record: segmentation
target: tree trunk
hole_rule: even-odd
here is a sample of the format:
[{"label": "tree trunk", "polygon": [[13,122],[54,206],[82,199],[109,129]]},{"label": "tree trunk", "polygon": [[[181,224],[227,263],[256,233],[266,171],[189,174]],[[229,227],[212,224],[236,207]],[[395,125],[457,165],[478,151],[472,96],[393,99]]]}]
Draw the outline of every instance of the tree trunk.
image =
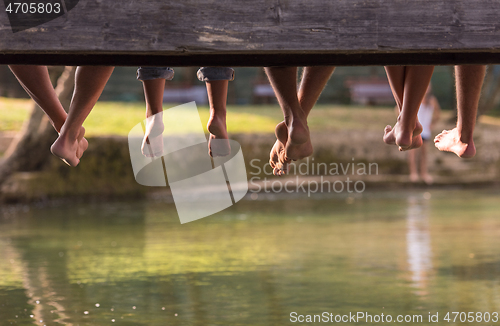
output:
[{"label": "tree trunk", "polygon": [[485,79],[483,86],[483,93],[479,104],[477,117],[478,117],[494,109],[497,105],[500,98],[500,81],[497,75],[494,70],[494,66],[489,65],[488,68],[488,74]]},{"label": "tree trunk", "polygon": [[[49,156],[50,152],[50,145],[55,141],[57,134],[42,110],[35,103],[30,116],[30,117],[24,124],[22,129],[16,136],[9,147],[0,163],[0,185],[7,180],[9,176],[18,171],[33,171],[41,168]],[[58,73],[58,69],[50,67],[49,71],[52,80],[57,80],[56,92],[64,108],[68,109],[74,87],[74,81],[75,67],[66,67],[62,73]]]},{"label": "tree trunk", "polygon": [[452,115],[448,120],[447,122],[451,124],[455,124],[457,120],[458,115],[457,108],[457,101],[455,72],[455,66],[450,66],[449,69],[454,82],[453,81],[452,86],[450,90],[451,94],[453,94],[453,107],[454,107]]},{"label": "tree trunk", "polygon": [[482,87],[482,95],[480,99],[479,106],[480,107],[484,106],[485,103],[489,97],[494,86],[495,81],[495,77],[494,70],[493,72],[494,66],[492,65],[488,65],[487,67],[486,74]]}]

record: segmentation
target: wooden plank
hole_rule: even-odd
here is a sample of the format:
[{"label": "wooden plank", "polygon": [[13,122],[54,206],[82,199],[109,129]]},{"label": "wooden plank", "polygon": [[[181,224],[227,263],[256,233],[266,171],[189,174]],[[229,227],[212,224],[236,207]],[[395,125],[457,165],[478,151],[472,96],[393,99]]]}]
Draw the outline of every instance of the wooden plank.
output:
[{"label": "wooden plank", "polygon": [[[23,30],[19,25],[32,26],[44,15],[11,17],[20,31],[13,32],[4,7],[0,14],[0,63],[51,63],[137,65],[196,65],[249,66],[315,64],[356,65],[365,64],[414,64],[499,63],[500,41],[500,0],[449,0],[445,1],[425,0],[259,0],[252,1],[206,0],[150,0],[146,1],[128,0],[45,0],[53,4],[60,1],[69,11],[53,19],[38,26]],[[6,5],[15,0],[3,0]]]}]

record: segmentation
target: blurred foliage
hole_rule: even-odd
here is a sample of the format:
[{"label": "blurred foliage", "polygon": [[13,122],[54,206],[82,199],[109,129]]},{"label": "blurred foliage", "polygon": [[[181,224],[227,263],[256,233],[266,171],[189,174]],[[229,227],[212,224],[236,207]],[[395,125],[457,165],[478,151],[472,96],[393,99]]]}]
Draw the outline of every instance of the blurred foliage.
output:
[{"label": "blurred foliage", "polygon": [[[386,80],[384,67],[374,66],[364,67],[337,67],[332,77],[326,86],[318,102],[322,104],[350,104],[349,91],[345,83],[348,78],[361,78],[378,77]],[[136,101],[144,99],[142,85],[136,78],[136,67],[117,67],[104,90],[101,100],[110,101]],[[237,67],[235,71],[235,80],[229,83],[228,98],[228,103],[246,105],[252,103],[253,86],[257,83],[268,82],[262,68],[252,67]],[[453,66],[437,66],[432,77],[433,91],[444,109],[455,109],[455,96],[453,70]],[[166,88],[179,88],[197,85],[203,85],[196,77],[196,67],[175,67],[175,78],[171,81],[167,81]]]},{"label": "blurred foliage", "polygon": [[29,117],[29,114],[33,107],[32,101],[25,99],[0,98],[0,131],[16,131],[20,130],[22,126],[24,121]]},{"label": "blurred foliage", "polygon": [[[349,129],[378,130],[396,118],[392,107],[370,107],[339,105],[317,105],[311,113],[309,119],[309,125],[312,132],[325,132],[335,130]],[[119,135],[126,136],[134,126],[145,119],[145,104],[140,102],[98,102],[96,106],[87,119],[84,124],[87,136]],[[229,105],[227,109],[227,125],[229,133],[274,133],[274,129],[277,123],[283,120],[283,116],[278,104],[274,105],[247,105],[243,106]],[[30,110],[30,100],[0,98],[0,131],[19,131]],[[198,109],[202,124],[205,129],[209,118],[209,108],[201,105]],[[165,110],[178,104],[164,104]]]}]

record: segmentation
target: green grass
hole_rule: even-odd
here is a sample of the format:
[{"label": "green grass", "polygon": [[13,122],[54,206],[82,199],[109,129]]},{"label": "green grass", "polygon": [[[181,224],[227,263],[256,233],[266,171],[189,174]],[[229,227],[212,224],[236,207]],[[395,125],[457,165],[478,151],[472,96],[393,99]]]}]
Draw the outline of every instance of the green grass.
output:
[{"label": "green grass", "polygon": [[18,99],[0,98],[0,131],[16,131],[20,130],[24,121],[29,117],[29,113],[33,105],[30,100]]},{"label": "green grass", "polygon": [[[358,130],[382,130],[385,125],[394,123],[396,118],[392,107],[374,107],[326,105],[318,105],[312,111],[309,118],[309,125],[312,132],[326,132],[349,129]],[[87,131],[86,136],[116,135],[126,136],[132,128],[145,118],[145,104],[140,102],[99,102],[89,116],[84,125]],[[275,125],[284,118],[278,105],[249,106],[228,106],[227,125],[229,133],[273,133]],[[19,131],[24,120],[28,118],[32,105],[31,100],[0,98],[0,131]],[[205,128],[209,117],[209,108],[201,105],[198,109],[202,123]],[[164,110],[176,105],[164,104]]]},{"label": "green grass", "polygon": [[[89,116],[84,125],[88,135],[127,135],[131,129],[145,118],[145,107],[144,103],[99,102]],[[246,133],[257,132],[272,132],[274,127],[282,116],[279,108],[264,107],[262,108],[258,106],[252,107],[229,106],[227,118],[228,131],[231,133],[240,132]],[[202,123],[205,128],[209,117],[209,108],[201,105],[198,109]],[[164,110],[176,106],[176,104],[164,104]]]}]

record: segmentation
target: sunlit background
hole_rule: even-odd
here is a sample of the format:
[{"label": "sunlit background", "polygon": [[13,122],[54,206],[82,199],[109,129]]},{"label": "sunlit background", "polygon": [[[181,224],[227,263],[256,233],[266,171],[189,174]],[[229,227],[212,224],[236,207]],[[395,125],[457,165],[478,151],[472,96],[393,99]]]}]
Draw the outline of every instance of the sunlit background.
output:
[{"label": "sunlit background", "polygon": [[[169,189],[138,186],[133,177],[126,139],[129,130],[146,117],[141,83],[135,79],[135,68],[117,68],[92,114],[85,123],[90,145],[79,166],[72,169],[50,155],[33,167],[16,171],[0,184],[0,325],[289,325],[291,312],[303,315],[365,313],[375,315],[423,315],[423,325],[429,324],[427,315],[439,313],[441,323],[446,312],[498,312],[500,308],[500,164],[499,71],[491,65],[485,81],[476,136],[477,157],[465,161],[452,154],[439,152],[429,143],[429,171],[435,183],[409,182],[407,155],[381,141],[384,126],[395,122],[394,102],[382,67],[337,68],[309,119],[316,163],[375,163],[378,174],[350,176],[365,183],[366,191],[333,193],[265,192],[252,187],[245,198],[228,209],[195,222],[181,225]],[[255,166],[264,167],[275,139],[274,127],[283,117],[261,68],[237,68],[228,93],[228,129],[230,138],[240,142],[247,166],[248,177],[279,179],[256,171]],[[33,105],[8,69],[0,67],[0,155],[6,158],[32,115]],[[164,109],[195,99],[204,126],[209,118],[205,86],[195,78],[196,68],[175,68],[177,77],[166,85]],[[432,80],[434,92],[443,110],[433,135],[454,125],[455,99],[453,67],[437,67]],[[300,180],[318,180],[318,173],[299,174]],[[344,180],[346,176],[327,175],[329,181]]]}]

